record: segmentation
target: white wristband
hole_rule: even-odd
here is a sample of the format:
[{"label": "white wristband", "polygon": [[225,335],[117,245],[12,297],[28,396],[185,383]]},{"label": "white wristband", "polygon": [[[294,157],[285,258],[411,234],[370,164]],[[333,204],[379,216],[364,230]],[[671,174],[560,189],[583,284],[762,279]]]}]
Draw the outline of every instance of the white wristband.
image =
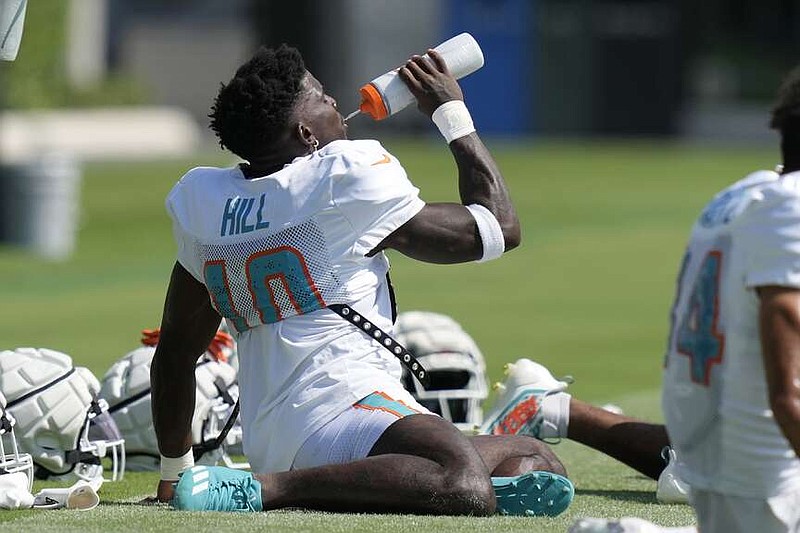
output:
[{"label": "white wristband", "polygon": [[445,139],[448,144],[454,140],[465,136],[476,131],[470,114],[463,101],[459,100],[453,100],[440,105],[433,113],[431,118]]},{"label": "white wristband", "polygon": [[479,204],[471,204],[466,206],[474,218],[477,224],[479,234],[481,238],[483,247],[483,256],[477,262],[483,262],[498,258],[505,252],[505,244],[502,229],[495,216],[485,207]]},{"label": "white wristband", "polygon": [[160,464],[161,480],[175,481],[179,479],[179,474],[189,469],[194,466],[194,456],[191,448],[183,456],[174,458],[168,457],[161,455]]}]

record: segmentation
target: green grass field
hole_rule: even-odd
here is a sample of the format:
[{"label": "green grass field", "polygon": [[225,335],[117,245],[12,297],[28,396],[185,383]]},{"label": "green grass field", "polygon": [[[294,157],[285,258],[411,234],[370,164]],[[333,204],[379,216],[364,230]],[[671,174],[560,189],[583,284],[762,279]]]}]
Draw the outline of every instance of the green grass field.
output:
[{"label": "green grass field", "polygon": [[[697,212],[715,191],[753,169],[773,167],[778,154],[776,149],[696,148],[645,142],[577,144],[543,143],[490,144],[511,188],[523,226],[523,245],[498,262],[452,266],[424,265],[392,253],[393,273],[400,310],[423,309],[449,314],[462,323],[484,351],[492,380],[501,378],[503,364],[525,356],[547,365],[556,375],[571,374],[576,380],[569,390],[577,397],[597,403],[613,401],[635,416],[660,419],[658,400],[661,362],[674,281],[686,236]],[[0,247],[0,291],[5,308],[0,325],[0,347],[37,346],[62,350],[101,378],[111,363],[138,345],[139,330],[159,324],[166,282],[174,259],[174,247],[163,199],[177,178],[192,165],[231,163],[219,152],[191,160],[86,165],[83,185],[80,237],[77,253],[68,262],[46,263],[20,249]],[[135,504],[155,488],[156,474],[127,475],[124,482],[103,486],[101,507],[89,513],[26,511],[0,513],[1,531],[231,531],[260,530],[325,532],[346,531],[564,531],[578,516],[641,516],[669,526],[691,522],[689,507],[656,505],[653,482],[598,453],[567,441],[556,446],[576,485],[577,495],[572,507],[559,518],[464,518],[345,515],[289,511],[250,516],[181,513]],[[401,160],[426,201],[457,201],[454,165],[444,144],[389,141],[384,144]]]}]

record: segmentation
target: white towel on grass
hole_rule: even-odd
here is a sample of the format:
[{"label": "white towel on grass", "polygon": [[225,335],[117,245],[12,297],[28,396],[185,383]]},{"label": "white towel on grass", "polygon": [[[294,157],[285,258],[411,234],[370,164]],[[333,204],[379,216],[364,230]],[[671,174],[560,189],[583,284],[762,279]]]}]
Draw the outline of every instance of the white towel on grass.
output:
[{"label": "white towel on grass", "polygon": [[14,472],[0,475],[0,509],[14,509],[29,508],[33,506],[34,501],[34,497],[28,490],[28,476],[23,472]]}]

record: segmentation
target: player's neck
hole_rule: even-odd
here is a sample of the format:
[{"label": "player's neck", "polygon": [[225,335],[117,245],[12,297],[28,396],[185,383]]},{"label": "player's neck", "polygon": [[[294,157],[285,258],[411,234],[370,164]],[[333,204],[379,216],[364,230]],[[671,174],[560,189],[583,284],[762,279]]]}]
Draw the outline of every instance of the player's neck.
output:
[{"label": "player's neck", "polygon": [[794,156],[795,157],[784,154],[782,167],[781,174],[787,174],[793,172],[800,171],[800,157]]},{"label": "player's neck", "polygon": [[792,130],[785,130],[781,132],[781,152],[783,169],[781,173],[786,174],[800,170],[800,132]]},{"label": "player's neck", "polygon": [[284,164],[274,165],[255,165],[247,163],[241,163],[239,167],[246,179],[252,179],[269,175],[275,173],[283,168]]},{"label": "player's neck", "polygon": [[284,152],[252,159],[249,163],[240,164],[240,168],[247,179],[255,178],[272,174],[282,169],[287,164],[292,162],[296,158],[306,154],[296,153]]},{"label": "player's neck", "polygon": [[793,172],[800,171],[800,163],[792,165],[790,164],[784,164],[780,173],[783,175],[784,174],[788,174]]}]

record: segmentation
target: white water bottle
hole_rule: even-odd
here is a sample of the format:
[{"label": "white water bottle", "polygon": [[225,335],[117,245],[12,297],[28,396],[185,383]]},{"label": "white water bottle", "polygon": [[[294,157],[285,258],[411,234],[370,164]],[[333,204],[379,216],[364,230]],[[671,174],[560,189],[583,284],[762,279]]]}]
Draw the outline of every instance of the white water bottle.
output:
[{"label": "white water bottle", "polygon": [[[392,70],[374,79],[360,88],[361,102],[358,110],[347,117],[349,118],[360,112],[368,114],[375,120],[381,120],[398,112],[414,102],[415,98],[399,75],[397,70]],[[484,60],[483,54],[477,42],[470,34],[465,32],[458,35],[433,48],[439,52],[453,77],[459,79],[477,70],[483,66]],[[427,53],[424,57],[428,58]]]}]

